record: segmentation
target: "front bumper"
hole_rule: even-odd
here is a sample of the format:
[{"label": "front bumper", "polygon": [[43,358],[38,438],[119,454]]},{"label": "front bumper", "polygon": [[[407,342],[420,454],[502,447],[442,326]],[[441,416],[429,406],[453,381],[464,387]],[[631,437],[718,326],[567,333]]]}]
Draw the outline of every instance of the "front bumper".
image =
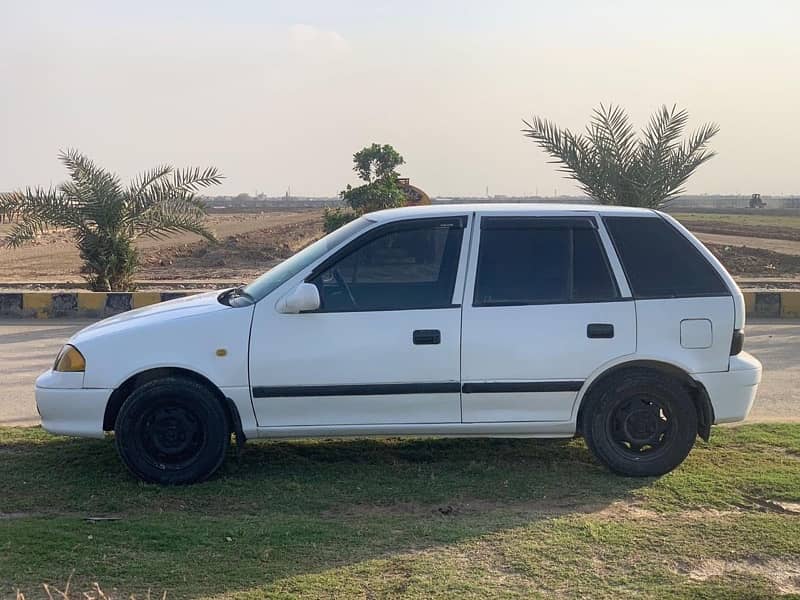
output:
[{"label": "front bumper", "polygon": [[762,375],[762,364],[755,358],[744,351],[730,358],[729,370],[725,372],[705,373],[693,374],[694,378],[704,385],[710,399],[714,412],[714,424],[718,424],[741,421],[745,419],[751,410]]},{"label": "front bumper", "polygon": [[[86,437],[104,437],[103,422],[107,403],[112,392],[110,389],[88,389],[74,386],[77,382],[77,376],[73,382],[64,376],[80,375],[81,382],[83,373],[56,373],[49,370],[37,379],[35,393],[37,408],[41,417],[44,429],[53,434]],[[56,384],[62,385],[65,387],[50,387]]]}]

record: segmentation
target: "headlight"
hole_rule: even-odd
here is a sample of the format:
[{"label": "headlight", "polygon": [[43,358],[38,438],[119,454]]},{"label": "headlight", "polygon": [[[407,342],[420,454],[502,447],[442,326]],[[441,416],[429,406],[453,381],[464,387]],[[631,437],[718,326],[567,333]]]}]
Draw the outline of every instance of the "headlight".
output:
[{"label": "headlight", "polygon": [[65,345],[58,354],[55,360],[53,370],[60,372],[81,372],[85,371],[85,360],[81,353],[74,347],[70,345]]}]

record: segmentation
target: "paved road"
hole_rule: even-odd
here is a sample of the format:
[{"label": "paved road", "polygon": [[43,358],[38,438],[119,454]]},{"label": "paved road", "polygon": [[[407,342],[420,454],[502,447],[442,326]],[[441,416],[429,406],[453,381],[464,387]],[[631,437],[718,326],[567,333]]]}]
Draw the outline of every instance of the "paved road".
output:
[{"label": "paved road", "polygon": [[[87,325],[90,321],[52,320],[48,321],[2,320],[0,324],[0,425],[28,425],[38,423],[33,391],[35,377],[50,366],[59,348],[72,333]],[[765,367],[764,380],[759,391],[759,397],[749,419],[759,421],[800,420],[800,320],[759,320],[748,323],[745,347],[762,361]]]}]

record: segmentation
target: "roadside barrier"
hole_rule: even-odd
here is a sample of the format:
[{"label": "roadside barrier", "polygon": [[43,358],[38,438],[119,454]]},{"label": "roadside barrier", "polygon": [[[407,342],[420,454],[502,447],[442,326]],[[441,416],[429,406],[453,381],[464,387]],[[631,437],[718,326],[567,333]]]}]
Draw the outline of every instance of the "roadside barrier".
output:
[{"label": "roadside barrier", "polygon": [[[0,318],[28,317],[41,318],[95,318],[109,316],[161,302],[200,293],[195,291],[88,292],[56,292],[35,291],[31,292],[0,292]],[[787,291],[744,291],[748,317],[800,318],[800,289]]]},{"label": "roadside barrier", "polygon": [[0,317],[69,318],[93,318],[110,316],[149,305],[198,293],[193,291],[165,292],[142,291],[141,292],[52,292],[34,291],[34,292],[0,293]]}]

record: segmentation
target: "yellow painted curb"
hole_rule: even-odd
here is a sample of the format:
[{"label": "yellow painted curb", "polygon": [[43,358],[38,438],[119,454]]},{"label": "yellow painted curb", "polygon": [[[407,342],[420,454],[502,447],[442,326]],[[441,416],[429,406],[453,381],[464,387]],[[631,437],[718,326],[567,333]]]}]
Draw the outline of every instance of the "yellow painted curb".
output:
[{"label": "yellow painted curb", "polygon": [[132,300],[132,308],[139,308],[161,302],[161,292],[135,292],[131,294]]},{"label": "yellow painted curb", "polygon": [[107,296],[107,294],[103,292],[77,292],[77,305],[79,310],[98,311],[102,311],[105,307]]},{"label": "yellow painted curb", "polygon": [[48,318],[52,304],[52,294],[48,292],[34,292],[30,293],[26,292],[23,295],[23,305],[22,307],[24,311],[33,311],[36,318]]},{"label": "yellow painted curb", "polygon": [[781,311],[780,316],[786,318],[800,318],[800,292],[781,292]]}]

